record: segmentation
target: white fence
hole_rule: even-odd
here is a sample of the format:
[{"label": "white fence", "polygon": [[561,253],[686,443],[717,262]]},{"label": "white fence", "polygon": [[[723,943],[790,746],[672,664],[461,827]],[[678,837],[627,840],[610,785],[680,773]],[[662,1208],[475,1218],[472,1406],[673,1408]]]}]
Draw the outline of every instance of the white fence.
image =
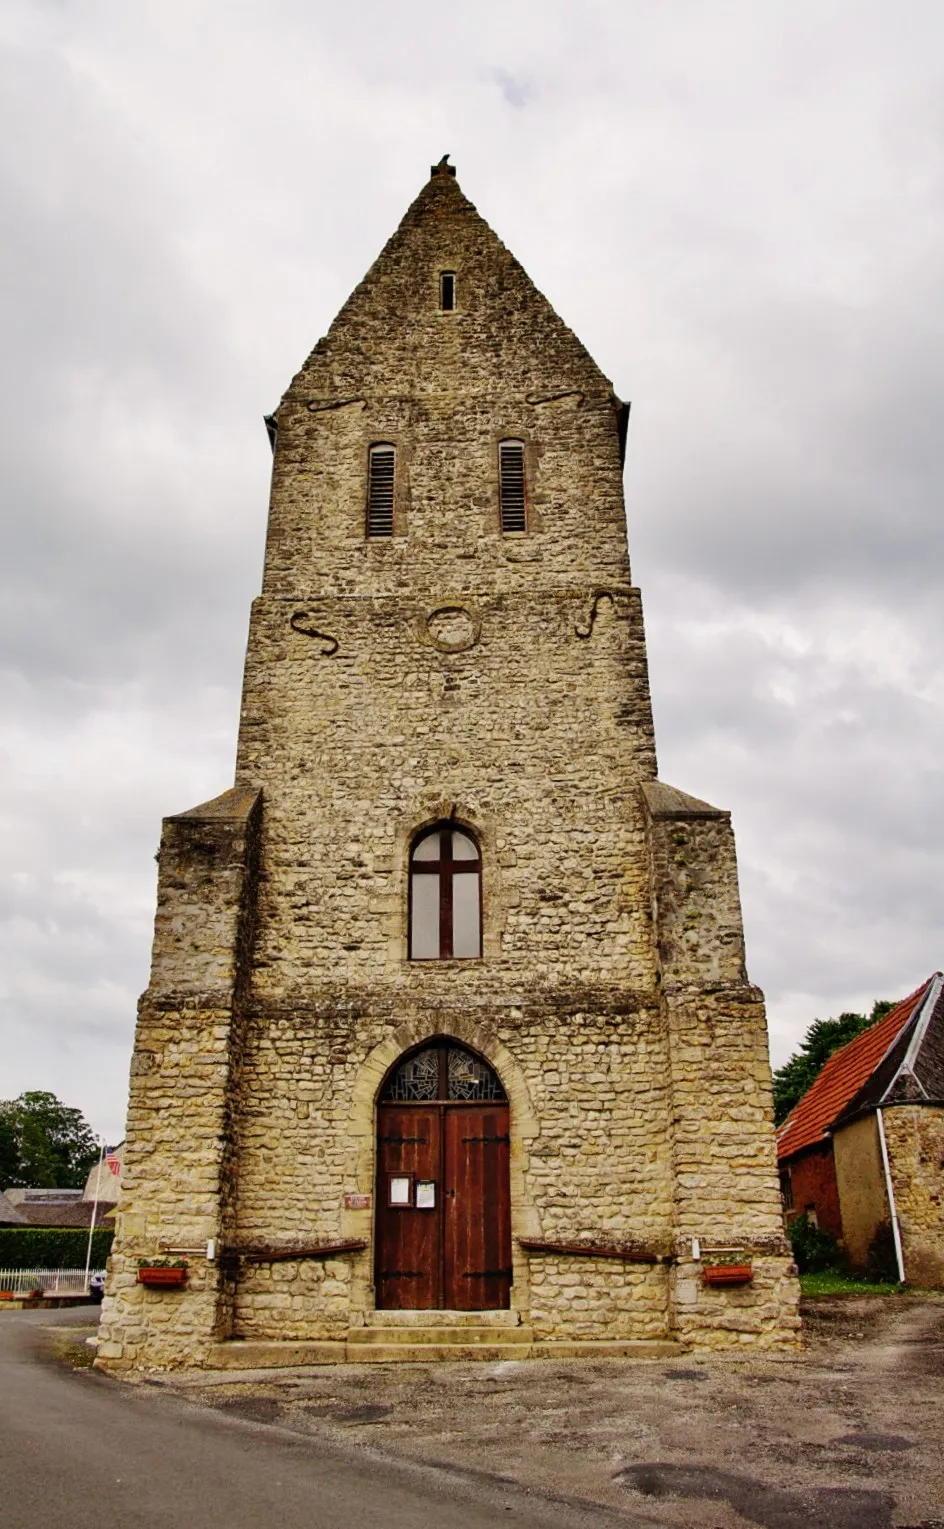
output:
[{"label": "white fence", "polygon": [[[72,1269],[0,1269],[0,1291],[13,1291],[20,1295],[26,1295],[41,1288],[45,1294],[81,1294],[86,1292],[86,1276],[84,1268]],[[90,1274],[103,1271],[90,1270]]]}]

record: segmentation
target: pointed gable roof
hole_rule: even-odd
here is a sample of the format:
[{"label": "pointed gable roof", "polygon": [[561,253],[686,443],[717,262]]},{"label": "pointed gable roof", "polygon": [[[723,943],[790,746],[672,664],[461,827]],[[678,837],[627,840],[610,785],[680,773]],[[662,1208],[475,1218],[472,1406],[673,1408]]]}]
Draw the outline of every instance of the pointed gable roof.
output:
[{"label": "pointed gable roof", "polygon": [[937,1087],[936,1099],[944,1101],[944,980],[938,972],[881,1019],[830,1057],[806,1094],[799,1101],[776,1133],[780,1161],[825,1140],[835,1125],[875,1106],[917,1099],[929,1100]]},{"label": "pointed gable roof", "polygon": [[[542,392],[612,395],[612,386],[584,347],[460,189],[453,168],[440,161],[378,257],[310,355],[287,393],[350,399],[376,381],[378,367],[412,391],[434,394],[444,386],[453,389],[456,354],[462,358],[464,393],[493,392],[498,377],[503,391],[541,398]],[[442,271],[456,272],[456,309],[445,315],[439,310],[439,278]]]}]

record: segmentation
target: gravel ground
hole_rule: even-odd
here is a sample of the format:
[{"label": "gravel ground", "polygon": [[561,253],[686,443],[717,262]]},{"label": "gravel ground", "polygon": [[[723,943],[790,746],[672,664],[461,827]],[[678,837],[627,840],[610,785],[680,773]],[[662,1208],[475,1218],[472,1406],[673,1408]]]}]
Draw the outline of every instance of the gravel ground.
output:
[{"label": "gravel ground", "polygon": [[181,1373],[154,1380],[197,1403],[248,1421],[327,1439],[343,1439],[374,1453],[432,1463],[473,1478],[508,1480],[548,1497],[596,1504],[635,1524],[696,1526],[700,1529],[733,1529],[746,1523],[770,1529],[888,1529],[894,1526],[944,1526],[944,1296],[873,1298],[826,1297],[805,1303],[805,1348],[798,1356],[745,1360],[688,1358],[672,1362],[585,1361],[329,1366],[287,1372]]}]

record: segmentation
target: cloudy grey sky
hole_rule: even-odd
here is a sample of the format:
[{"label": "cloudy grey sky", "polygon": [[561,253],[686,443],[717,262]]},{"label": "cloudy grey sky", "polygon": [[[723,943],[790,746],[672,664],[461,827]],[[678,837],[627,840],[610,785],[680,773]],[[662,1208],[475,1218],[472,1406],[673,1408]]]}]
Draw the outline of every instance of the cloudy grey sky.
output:
[{"label": "cloudy grey sky", "polygon": [[811,1019],[903,994],[944,962],[941,484],[944,480],[944,6],[930,0],[476,0],[476,5],[281,0],[7,0],[0,18],[3,462],[0,964],[0,1096],[50,1087],[112,1139],[121,1134],[136,994],[146,985],[160,817],[212,796],[231,782],[248,603],[259,585],[270,458],[262,420],[446,149],[468,194],[633,405],[627,468],[630,547],[646,605],[661,777],[735,812],[751,974],[768,992],[774,1061],[782,1061]]}]

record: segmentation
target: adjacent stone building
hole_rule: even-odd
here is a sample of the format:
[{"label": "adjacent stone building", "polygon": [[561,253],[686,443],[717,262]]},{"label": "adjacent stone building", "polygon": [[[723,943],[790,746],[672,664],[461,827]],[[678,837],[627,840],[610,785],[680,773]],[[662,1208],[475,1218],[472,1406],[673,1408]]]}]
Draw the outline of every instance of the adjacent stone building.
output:
[{"label": "adjacent stone building", "polygon": [[853,1267],[922,1286],[944,1285],[944,976],[936,972],[904,1001],[834,1054],[777,1131],[782,1190],[789,1219],[804,1213],[837,1239]]},{"label": "adjacent stone building", "polygon": [[[274,460],[264,581],[250,624],[235,785],[219,798],[164,821],[152,973],[137,1024],[119,1224],[98,1359],[112,1369],[416,1355],[658,1352],[651,1344],[780,1345],[796,1341],[796,1285],[781,1227],[763,997],[747,980],[730,815],[657,781],[640,593],[630,579],[622,485],[628,406],[466,198],[443,160],[268,420]],[[186,1257],[187,1287],[155,1292],[135,1281],[139,1258]],[[753,1282],[728,1290],[703,1285],[703,1259],[737,1254],[752,1263]]]}]

